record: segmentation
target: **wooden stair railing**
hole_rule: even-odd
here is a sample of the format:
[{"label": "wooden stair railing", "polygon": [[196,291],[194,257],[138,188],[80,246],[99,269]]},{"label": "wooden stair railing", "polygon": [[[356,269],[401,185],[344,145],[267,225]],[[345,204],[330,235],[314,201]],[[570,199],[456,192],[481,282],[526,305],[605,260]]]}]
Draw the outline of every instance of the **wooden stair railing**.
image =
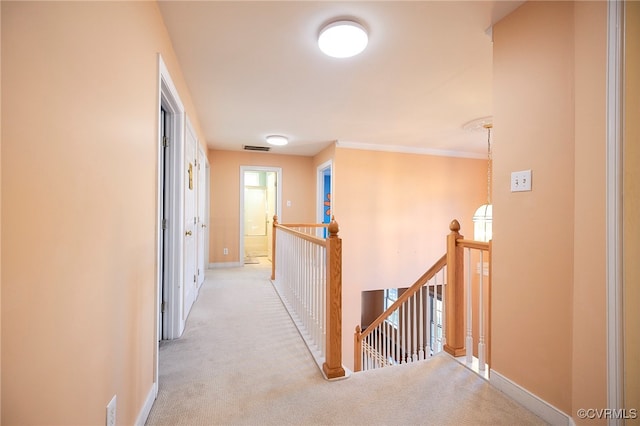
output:
[{"label": "wooden stair railing", "polygon": [[[433,292],[436,296],[446,297],[442,292],[446,282],[443,277],[440,282],[432,282],[436,277],[438,273],[443,273],[447,262],[445,254],[410,287],[398,297],[396,301],[376,319],[363,332],[357,325],[354,340],[354,371],[362,371],[363,367],[376,368],[383,366],[420,360],[430,356],[433,349],[431,345],[433,335],[431,329],[431,317],[436,313],[431,308],[430,296]],[[398,311],[398,325],[393,325],[394,321],[388,320]],[[372,356],[367,355],[373,351],[377,351],[380,355]]]},{"label": "wooden stair railing", "polygon": [[[483,374],[490,361],[490,349],[489,340],[491,264],[491,242],[467,241],[460,233],[460,223],[454,219],[449,226],[450,232],[447,237],[447,252],[388,308],[363,331],[357,325],[354,338],[354,371],[426,359],[441,348],[432,346],[434,341],[431,329],[434,323],[434,311],[430,312],[431,300],[441,298],[442,306],[442,349],[455,357],[465,356],[465,363],[470,366],[477,360],[477,371]],[[479,274],[472,273],[472,258],[479,258]],[[398,314],[398,326],[391,318]],[[443,277],[439,283],[436,278],[440,272]],[[488,264],[488,274],[485,270],[485,258]]]},{"label": "wooden stair railing", "polygon": [[[326,378],[331,379],[344,377],[346,373],[342,364],[342,240],[338,237],[339,227],[334,217],[329,224],[279,224],[277,216],[273,216],[272,269],[271,279],[286,308],[289,312],[311,352]],[[327,239],[317,236],[324,227],[328,232]]]}]

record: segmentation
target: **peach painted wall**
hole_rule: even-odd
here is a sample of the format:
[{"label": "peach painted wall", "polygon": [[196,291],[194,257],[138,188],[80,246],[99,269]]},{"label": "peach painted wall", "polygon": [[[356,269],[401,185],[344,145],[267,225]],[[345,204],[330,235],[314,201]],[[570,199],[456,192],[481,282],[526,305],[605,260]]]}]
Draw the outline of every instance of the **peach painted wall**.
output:
[{"label": "peach painted wall", "polygon": [[2,214],[2,335],[2,424],[105,424],[105,405],[117,394],[117,424],[134,424],[154,381],[156,334],[156,233],[158,117],[158,51],[163,57],[189,114],[194,110],[157,6],[154,2],[2,2]]},{"label": "peach painted wall", "polygon": [[[575,179],[573,316],[572,379],[572,409],[568,414],[574,415],[577,410],[584,407],[607,407],[606,330],[606,169],[605,165],[606,131],[606,117],[607,3],[602,1],[590,2],[577,2],[574,6],[575,140]],[[598,422],[576,419],[576,423],[593,424]]]},{"label": "peach painted wall", "polygon": [[[624,141],[624,222],[623,226],[624,238],[624,286],[623,290],[624,304],[625,384],[624,391],[626,408],[640,409],[640,311],[640,266],[638,262],[640,256],[640,185],[640,122],[636,119],[630,119],[625,122]],[[625,59],[626,63],[625,86],[626,117],[632,117],[640,112],[640,2],[627,2],[626,7],[626,34]]]},{"label": "peach painted wall", "polygon": [[348,149],[337,147],[335,151],[334,174],[335,203],[333,208],[343,242],[343,342],[344,364],[349,368],[353,368],[353,333],[361,318],[361,291],[409,286],[431,266],[446,250],[446,238],[452,218],[460,220],[463,235],[473,238],[472,214],[487,198],[487,160],[481,160]]},{"label": "peach painted wall", "polygon": [[[211,169],[210,192],[211,201],[210,216],[210,263],[231,263],[240,261],[239,247],[240,237],[240,166],[262,166],[282,168],[282,215],[279,219],[281,223],[315,223],[314,203],[316,188],[312,157],[280,155],[257,152],[244,152],[209,150],[208,157]],[[223,248],[229,248],[229,255],[223,255]],[[287,208],[286,201],[291,201],[291,206]]]},{"label": "peach painted wall", "polygon": [[[493,248],[492,353],[493,369],[571,416],[577,408],[606,407],[605,262],[605,128],[606,2],[528,2],[494,26],[494,235]],[[525,169],[533,169],[533,192],[511,193],[509,187],[510,172]]]},{"label": "peach painted wall", "polygon": [[334,160],[336,146],[334,142],[332,144],[317,154],[313,158],[313,165],[316,169],[320,165],[330,160]]}]

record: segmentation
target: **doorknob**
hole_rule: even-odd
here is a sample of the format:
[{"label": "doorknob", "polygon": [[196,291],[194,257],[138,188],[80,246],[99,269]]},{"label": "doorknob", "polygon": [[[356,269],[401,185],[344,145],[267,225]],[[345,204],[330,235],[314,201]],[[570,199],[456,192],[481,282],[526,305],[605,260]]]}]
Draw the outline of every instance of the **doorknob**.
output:
[{"label": "doorknob", "polygon": [[187,230],[185,234],[186,236],[190,236],[192,235],[192,231],[188,230],[188,232]]},{"label": "doorknob", "polygon": [[203,223],[201,226],[202,228],[206,228],[207,225]]}]

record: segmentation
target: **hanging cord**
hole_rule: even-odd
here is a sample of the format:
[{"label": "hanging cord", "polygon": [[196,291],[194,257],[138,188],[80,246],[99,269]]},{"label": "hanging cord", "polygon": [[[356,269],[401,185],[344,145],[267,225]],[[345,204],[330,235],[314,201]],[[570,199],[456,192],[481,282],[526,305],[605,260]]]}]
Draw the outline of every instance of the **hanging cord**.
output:
[{"label": "hanging cord", "polygon": [[488,156],[487,177],[487,204],[491,204],[491,183],[492,163],[491,140],[491,132],[492,124],[487,124],[484,126],[488,131],[488,138],[487,142],[488,146]]}]

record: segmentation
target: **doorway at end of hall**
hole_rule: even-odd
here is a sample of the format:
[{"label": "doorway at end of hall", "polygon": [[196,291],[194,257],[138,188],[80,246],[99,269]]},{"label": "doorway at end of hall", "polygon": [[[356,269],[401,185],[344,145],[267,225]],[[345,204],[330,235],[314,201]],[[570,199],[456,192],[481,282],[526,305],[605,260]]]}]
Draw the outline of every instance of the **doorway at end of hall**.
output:
[{"label": "doorway at end of hall", "polygon": [[243,170],[243,232],[244,264],[260,263],[261,258],[271,260],[272,252],[272,219],[277,210],[277,172],[268,170]]}]

